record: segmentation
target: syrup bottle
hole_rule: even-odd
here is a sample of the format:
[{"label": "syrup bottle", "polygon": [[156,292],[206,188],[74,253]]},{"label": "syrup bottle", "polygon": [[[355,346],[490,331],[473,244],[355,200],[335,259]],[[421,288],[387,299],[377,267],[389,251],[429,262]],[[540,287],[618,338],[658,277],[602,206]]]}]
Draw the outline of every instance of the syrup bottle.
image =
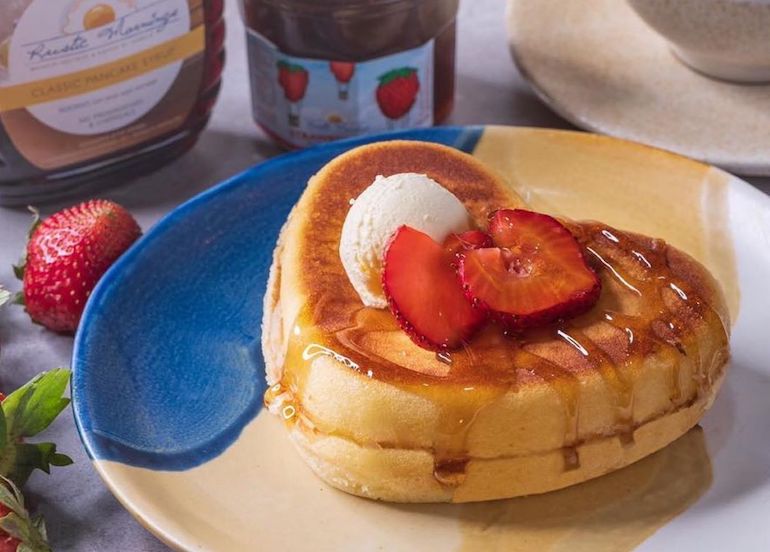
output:
[{"label": "syrup bottle", "polygon": [[168,162],[192,147],[206,124],[218,94],[224,59],[223,0],[15,0],[0,4],[0,204],[10,205],[53,200],[87,191],[97,191]]}]

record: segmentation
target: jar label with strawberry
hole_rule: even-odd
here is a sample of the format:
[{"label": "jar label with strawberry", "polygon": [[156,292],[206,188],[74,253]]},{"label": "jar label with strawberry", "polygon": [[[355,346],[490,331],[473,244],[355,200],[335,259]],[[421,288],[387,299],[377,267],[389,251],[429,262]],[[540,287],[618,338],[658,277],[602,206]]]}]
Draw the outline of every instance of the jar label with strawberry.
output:
[{"label": "jar label with strawberry", "polygon": [[359,62],[305,58],[286,55],[259,33],[248,30],[249,60],[254,118],[261,127],[275,138],[291,147],[300,147],[361,134],[368,134],[394,129],[431,126],[433,122],[433,80],[434,42],[430,41],[416,48],[381,57]]}]

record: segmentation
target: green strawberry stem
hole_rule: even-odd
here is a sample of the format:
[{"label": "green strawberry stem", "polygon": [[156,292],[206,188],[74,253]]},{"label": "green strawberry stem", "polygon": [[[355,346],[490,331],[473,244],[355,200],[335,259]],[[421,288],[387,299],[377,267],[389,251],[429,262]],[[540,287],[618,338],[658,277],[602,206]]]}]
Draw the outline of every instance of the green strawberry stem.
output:
[{"label": "green strawberry stem", "polygon": [[391,70],[383,74],[378,77],[379,85],[382,86],[386,85],[395,80],[401,78],[407,78],[411,76],[417,72],[417,69],[412,67],[403,67]]},{"label": "green strawberry stem", "polygon": [[293,64],[284,60],[277,62],[278,68],[289,72],[307,72],[303,66],[297,64]]},{"label": "green strawberry stem", "polygon": [[57,452],[55,443],[28,443],[23,441],[27,438],[36,435],[48,427],[54,420],[68,405],[70,400],[62,396],[69,381],[70,371],[65,369],[55,369],[38,375],[29,382],[7,396],[0,406],[0,476],[6,477],[18,485],[23,485],[36,468],[50,474],[50,466],[66,466],[73,462],[68,456]]},{"label": "green strawberry stem", "polygon": [[[34,206],[28,206],[28,210],[32,213],[32,222],[27,234],[27,240],[29,241],[42,222],[39,211]],[[11,265],[15,276],[18,280],[23,281],[27,262],[26,253],[26,247],[17,265]],[[24,306],[24,292],[19,292],[14,294],[12,299],[14,304],[16,304]]]},{"label": "green strawberry stem", "polygon": [[41,516],[31,517],[24,504],[24,498],[17,486],[11,480],[0,476],[0,509],[8,512],[0,518],[0,531],[6,533],[20,542],[17,548],[17,552],[52,552],[47,542],[47,535],[45,525]]},{"label": "green strawberry stem", "polygon": [[[28,206],[28,210],[33,214],[32,222],[27,234],[27,240],[29,241],[34,233],[41,224],[41,218],[38,209],[32,206]],[[17,279],[23,280],[25,268],[26,268],[26,250],[22,255],[18,264],[13,266],[13,272]]]}]

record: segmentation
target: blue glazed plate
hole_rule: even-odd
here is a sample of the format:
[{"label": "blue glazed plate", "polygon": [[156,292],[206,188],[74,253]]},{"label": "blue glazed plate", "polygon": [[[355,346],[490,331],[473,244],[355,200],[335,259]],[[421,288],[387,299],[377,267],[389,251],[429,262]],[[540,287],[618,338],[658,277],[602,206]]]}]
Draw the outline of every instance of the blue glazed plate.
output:
[{"label": "blue glazed plate", "polygon": [[[662,237],[703,261],[723,283],[735,318],[733,371],[704,425],[662,451],[626,469],[585,484],[549,495],[484,504],[400,506],[357,499],[326,487],[312,475],[291,448],[279,422],[261,409],[264,390],[264,365],[259,344],[263,297],[272,253],[279,230],[310,176],[335,156],[352,147],[384,137],[340,142],[279,157],[249,170],[182,205],[153,227],[103,278],[89,302],[75,342],[72,391],[75,417],[84,445],[107,486],[146,527],[171,546],[185,550],[249,550],[280,546],[280,550],[315,549],[379,550],[474,549],[498,545],[511,550],[584,545],[592,549],[672,546],[702,550],[741,546],[755,549],[770,546],[770,530],[755,517],[770,498],[768,403],[763,399],[770,394],[770,351],[757,336],[770,322],[764,285],[770,280],[770,200],[747,184],[719,170],[668,153],[627,142],[582,133],[503,127],[462,127],[408,131],[387,136],[438,142],[466,151],[500,172],[534,209],[577,218],[596,218],[619,227]],[[730,534],[720,528],[730,519]]]}]

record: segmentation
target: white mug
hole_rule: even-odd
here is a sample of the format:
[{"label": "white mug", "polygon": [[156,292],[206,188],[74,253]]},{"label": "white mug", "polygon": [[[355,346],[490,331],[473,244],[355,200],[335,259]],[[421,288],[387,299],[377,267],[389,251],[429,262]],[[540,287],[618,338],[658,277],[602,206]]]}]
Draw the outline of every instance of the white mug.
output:
[{"label": "white mug", "polygon": [[668,40],[675,55],[684,63],[697,71],[709,76],[730,81],[753,83],[770,81],[770,0],[628,0],[629,3],[650,26]]}]

